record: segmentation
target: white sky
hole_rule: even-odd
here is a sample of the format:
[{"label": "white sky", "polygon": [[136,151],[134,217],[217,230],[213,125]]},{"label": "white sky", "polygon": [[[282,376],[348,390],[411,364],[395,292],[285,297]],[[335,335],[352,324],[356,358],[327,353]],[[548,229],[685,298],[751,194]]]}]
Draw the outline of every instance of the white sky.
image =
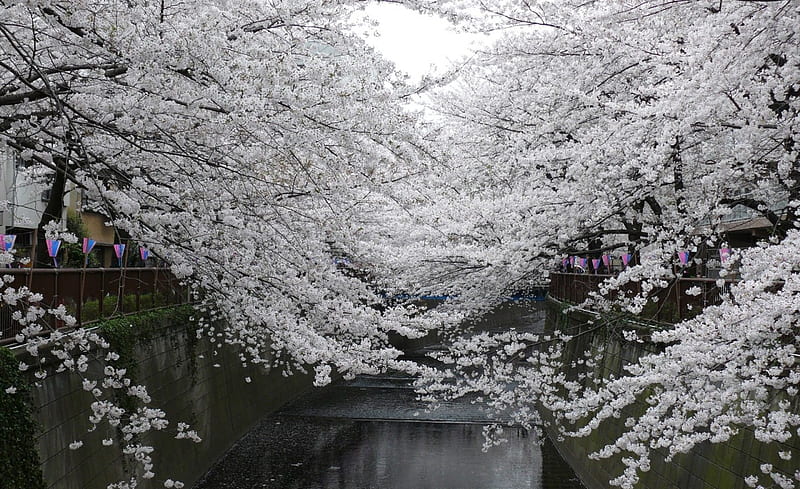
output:
[{"label": "white sky", "polygon": [[389,3],[374,3],[365,8],[366,15],[378,22],[378,37],[367,37],[367,42],[396,64],[398,68],[408,73],[414,81],[418,80],[434,66],[434,73],[442,73],[454,62],[471,52],[470,45],[477,39],[475,35],[455,32],[446,20],[420,14],[401,5]]}]

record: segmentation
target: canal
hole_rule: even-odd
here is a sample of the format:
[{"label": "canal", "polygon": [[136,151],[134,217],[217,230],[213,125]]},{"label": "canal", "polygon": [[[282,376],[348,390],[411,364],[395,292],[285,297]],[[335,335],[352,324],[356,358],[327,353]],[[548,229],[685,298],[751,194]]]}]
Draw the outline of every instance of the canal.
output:
[{"label": "canal", "polygon": [[[482,452],[483,428],[488,422],[488,414],[480,406],[464,400],[444,404],[431,412],[424,403],[417,401],[408,376],[390,374],[337,382],[326,388],[312,391],[261,422],[238,442],[196,485],[196,489],[551,489],[579,489],[583,487],[573,472],[548,441],[540,445],[524,428],[511,427],[506,432],[508,442]],[[502,327],[510,320],[524,320],[529,328],[540,328],[543,317],[535,304],[520,304],[504,308],[479,326],[482,330]],[[411,355],[423,355],[425,351],[417,351]]]}]

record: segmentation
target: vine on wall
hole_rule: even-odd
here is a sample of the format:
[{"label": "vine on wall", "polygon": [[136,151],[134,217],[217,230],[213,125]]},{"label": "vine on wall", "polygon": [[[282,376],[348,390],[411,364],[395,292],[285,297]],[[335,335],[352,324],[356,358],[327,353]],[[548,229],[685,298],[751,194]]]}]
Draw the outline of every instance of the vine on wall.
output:
[{"label": "vine on wall", "polygon": [[40,467],[39,455],[36,446],[37,425],[33,418],[30,397],[30,387],[18,367],[18,362],[8,348],[0,347],[0,460],[6,461],[0,464],[0,488],[15,488],[44,489],[45,485]]},{"label": "vine on wall", "polygon": [[195,312],[192,306],[186,305],[164,309],[142,312],[128,316],[102,321],[98,326],[102,335],[109,343],[110,349],[119,355],[119,359],[115,363],[116,368],[126,368],[128,378],[133,382],[137,381],[138,365],[135,350],[137,342],[150,340],[154,332],[161,328],[165,324],[184,324],[193,329],[194,325],[191,320],[191,316]]}]

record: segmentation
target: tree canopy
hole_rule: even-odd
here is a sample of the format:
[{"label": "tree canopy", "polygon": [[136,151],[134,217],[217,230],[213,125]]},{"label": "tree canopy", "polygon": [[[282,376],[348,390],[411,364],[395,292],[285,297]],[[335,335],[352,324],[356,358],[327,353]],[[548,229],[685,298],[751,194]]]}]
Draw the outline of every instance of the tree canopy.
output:
[{"label": "tree canopy", "polygon": [[349,31],[347,5],[310,2],[86,2],[18,2],[4,7],[2,113],[4,143],[19,151],[23,159],[44,166],[83,189],[90,205],[107,216],[112,223],[170,263],[178,278],[190,277],[204,300],[225,316],[231,328],[221,334],[248,350],[248,361],[263,361],[268,335],[275,351],[291,351],[291,358],[310,365],[336,363],[342,372],[380,360],[386,342],[361,343],[370,336],[379,339],[406,320],[402,312],[371,307],[378,300],[362,281],[338,271],[333,258],[350,250],[349,243],[372,212],[370,206],[376,189],[420,170],[420,150],[412,120],[395,101],[406,94],[389,76],[393,69]]},{"label": "tree canopy", "polygon": [[[632,488],[656,444],[677,454],[704,440],[724,441],[741,426],[751,426],[768,442],[795,435],[800,419],[785,403],[772,402],[771,391],[795,396],[800,377],[796,364],[800,272],[798,113],[800,106],[800,6],[796,1],[554,2],[405,1],[409,7],[447,17],[466,28],[499,32],[496,42],[435,84],[410,87],[351,30],[350,20],[361,1],[48,1],[0,2],[0,140],[31,165],[51,172],[57,196],[69,180],[84,190],[87,202],[135,240],[146,244],[192,285],[197,301],[224,320],[223,330],[207,329],[209,335],[241,348],[241,361],[314,369],[322,385],[334,370],[347,376],[402,367],[422,373],[421,389],[454,396],[480,390],[497,408],[514,411],[523,423],[542,422],[530,407],[536,402],[554,411],[567,433],[582,434],[618,408],[655,387],[651,408],[601,454],[630,453],[628,469],[615,483]],[[533,355],[521,364],[509,358],[542,339],[508,334],[460,339],[443,358],[465,368],[492,360],[508,368],[486,370],[477,381],[458,368],[443,372],[407,364],[387,341],[390,331],[414,337],[488,310],[513,292],[543,282],[566,255],[632,252],[636,264],[607,282],[591,307],[641,313],[653,290],[674,285],[678,251],[701,252],[725,246],[725,217],[743,208],[768,222],[766,239],[757,246],[736,251],[724,270],[737,269],[741,279],[717,305],[653,338],[667,345],[663,353],[643,358],[626,376],[588,388],[557,376],[558,355]],[[385,297],[396,293],[452,295],[442,307],[427,311]],[[423,92],[433,117],[423,118],[404,105],[413,94]],[[643,295],[615,293],[631,280],[642,283]],[[791,488],[788,474],[771,474]],[[556,337],[554,351],[570,338]]]},{"label": "tree canopy", "polygon": [[[623,452],[628,469],[612,482],[631,488],[649,465],[652,449],[663,448],[672,454],[685,452],[702,441],[726,441],[743,426],[751,426],[761,441],[783,441],[796,435],[800,419],[788,402],[776,400],[797,394],[798,261],[797,256],[800,161],[798,150],[799,75],[797,2],[499,2],[487,4],[454,1],[423,5],[480,29],[504,31],[498,42],[478,55],[456,81],[433,94],[431,106],[440,114],[442,144],[452,149],[449,168],[439,176],[445,204],[435,198],[417,210],[435,230],[425,238],[439,245],[439,272],[474,289],[476,299],[512,289],[553,269],[569,254],[599,258],[605,253],[633,253],[637,263],[605,283],[592,308],[640,313],[659,289],[671,288],[684,271],[677,252],[690,251],[695,266],[726,245],[726,217],[743,209],[764,222],[767,233],[757,246],[737,250],[737,262],[727,261],[721,273],[740,274],[720,306],[708,307],[701,314],[651,338],[666,345],[663,352],[645,357],[622,377],[589,388],[561,377],[561,348],[569,339],[544,340],[511,333],[460,340],[444,358],[456,366],[455,372],[432,374],[424,387],[433,395],[458,395],[478,391],[499,409],[515,412],[523,422],[542,423],[532,405],[543,405],[560,415],[561,431],[581,437],[643,396],[651,407],[629,423],[630,430],[597,455],[604,457]],[[796,474],[769,473],[762,483],[794,488]],[[527,344],[556,343],[531,356]],[[623,286],[632,281],[641,283],[639,296]],[[476,377],[476,365],[486,366]]]}]

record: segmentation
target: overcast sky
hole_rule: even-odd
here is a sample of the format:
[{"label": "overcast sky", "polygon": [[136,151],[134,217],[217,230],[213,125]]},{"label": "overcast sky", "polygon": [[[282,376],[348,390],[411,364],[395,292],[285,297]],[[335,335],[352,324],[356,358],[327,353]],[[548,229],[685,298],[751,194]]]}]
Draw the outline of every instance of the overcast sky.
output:
[{"label": "overcast sky", "polygon": [[474,36],[455,32],[446,20],[429,16],[424,16],[401,5],[386,3],[377,3],[369,5],[365,10],[368,16],[379,23],[378,27],[379,37],[367,37],[368,42],[390,59],[402,70],[407,72],[416,81],[434,65],[437,73],[447,69],[452,62],[470,53]]}]

